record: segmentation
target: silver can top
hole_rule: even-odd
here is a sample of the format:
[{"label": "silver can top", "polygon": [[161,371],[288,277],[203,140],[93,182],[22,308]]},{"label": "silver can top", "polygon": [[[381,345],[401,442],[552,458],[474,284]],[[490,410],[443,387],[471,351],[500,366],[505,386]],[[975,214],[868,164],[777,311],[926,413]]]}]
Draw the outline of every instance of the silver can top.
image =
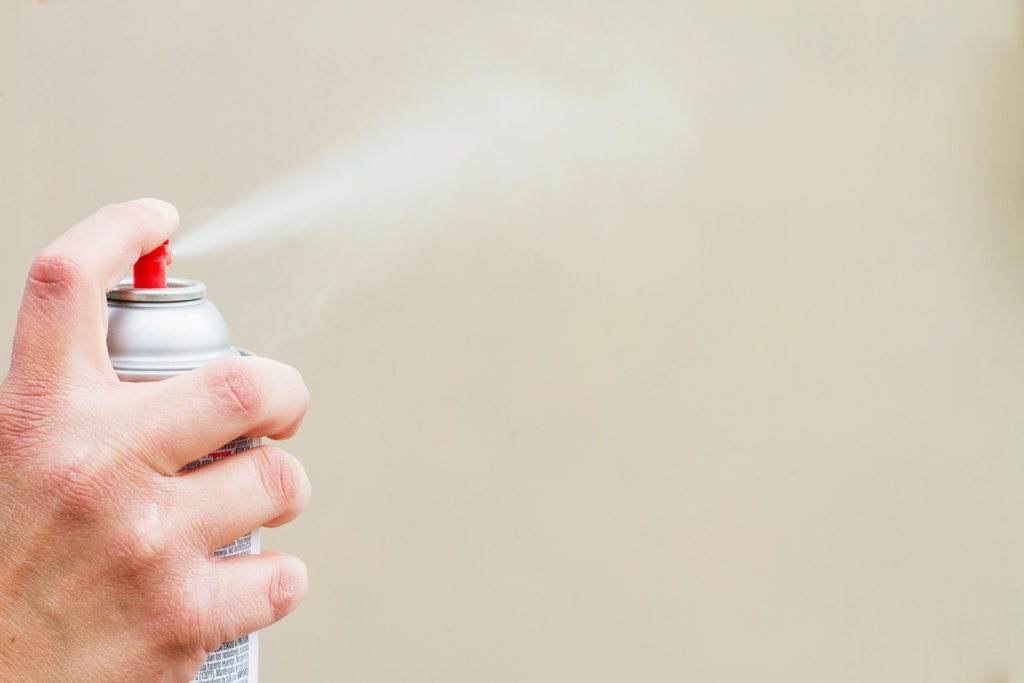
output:
[{"label": "silver can top", "polygon": [[107,293],[107,301],[120,301],[161,303],[189,301],[203,299],[207,290],[203,283],[195,280],[175,278],[167,278],[167,287],[150,289],[133,287],[131,279],[123,280],[115,289]]},{"label": "silver can top", "polygon": [[226,324],[214,305],[205,298],[206,285],[194,280],[168,279],[166,288],[154,289],[133,288],[128,280],[107,294],[108,306],[107,346],[112,365],[121,379],[127,381],[156,380],[191,370],[219,358],[242,355],[231,344]]}]

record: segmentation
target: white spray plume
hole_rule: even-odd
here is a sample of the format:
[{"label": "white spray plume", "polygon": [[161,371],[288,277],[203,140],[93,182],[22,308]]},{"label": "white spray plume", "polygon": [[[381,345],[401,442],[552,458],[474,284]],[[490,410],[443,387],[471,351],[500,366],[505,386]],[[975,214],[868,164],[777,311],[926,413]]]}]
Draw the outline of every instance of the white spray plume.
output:
[{"label": "white spray plume", "polygon": [[535,169],[596,122],[601,108],[533,86],[516,83],[478,83],[447,94],[392,121],[358,143],[327,152],[313,163],[220,213],[177,238],[174,248],[175,258],[187,258],[220,250],[251,240],[279,239],[327,224],[347,225],[346,216],[392,212],[426,201],[442,199],[470,183],[500,180]]}]

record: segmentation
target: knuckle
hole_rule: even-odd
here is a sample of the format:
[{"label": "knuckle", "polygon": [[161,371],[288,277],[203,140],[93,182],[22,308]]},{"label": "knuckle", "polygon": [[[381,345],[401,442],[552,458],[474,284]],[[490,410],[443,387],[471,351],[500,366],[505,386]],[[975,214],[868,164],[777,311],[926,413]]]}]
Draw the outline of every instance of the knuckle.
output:
[{"label": "knuckle", "polygon": [[43,300],[61,299],[80,288],[87,279],[86,271],[81,264],[55,247],[50,247],[37,256],[29,269],[27,288],[30,294]]},{"label": "knuckle", "polygon": [[57,516],[63,523],[72,527],[90,526],[96,524],[105,514],[106,502],[109,498],[106,484],[86,454],[73,451],[69,451],[61,456],[53,458],[43,469],[41,476],[44,488],[49,492]]},{"label": "knuckle", "polygon": [[226,362],[219,365],[212,376],[210,383],[210,390],[215,402],[229,413],[238,415],[247,419],[257,419],[262,411],[265,400],[263,390],[242,364]]},{"label": "knuckle", "polygon": [[130,580],[145,580],[154,572],[158,572],[167,567],[167,561],[171,552],[167,530],[162,515],[154,502],[129,511],[127,523],[121,525],[111,542],[110,554],[117,568]]},{"label": "knuckle", "polygon": [[294,457],[276,448],[265,446],[258,449],[255,455],[254,462],[259,480],[266,495],[278,512],[293,508],[303,497],[303,492],[308,486],[308,480],[301,465]]},{"label": "knuckle", "polygon": [[304,565],[298,562],[278,561],[272,573],[268,588],[267,596],[272,620],[277,621],[291,612],[304,595],[306,583]]}]

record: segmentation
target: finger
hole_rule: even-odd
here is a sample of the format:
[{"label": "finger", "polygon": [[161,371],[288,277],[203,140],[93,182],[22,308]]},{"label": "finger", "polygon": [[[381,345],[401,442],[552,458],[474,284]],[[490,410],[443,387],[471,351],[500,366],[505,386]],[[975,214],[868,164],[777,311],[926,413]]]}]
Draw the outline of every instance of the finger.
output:
[{"label": "finger", "polygon": [[177,211],[169,204],[153,198],[106,206],[76,225],[43,250],[30,267],[12,351],[12,373],[30,373],[34,379],[67,382],[87,369],[98,370],[112,377],[106,353],[106,319],[105,292],[112,288],[137,259],[165,240],[178,227]]},{"label": "finger", "polygon": [[279,620],[294,610],[305,596],[308,589],[308,576],[305,564],[299,558],[274,552],[264,552],[258,555],[248,555],[210,559],[214,565],[208,595],[210,596],[209,613],[216,616],[217,632],[216,642],[211,644],[214,649],[222,642],[230,641],[263,628]]},{"label": "finger", "polygon": [[297,430],[308,408],[309,394],[299,373],[292,367],[267,359],[256,357],[238,357],[222,359],[181,375],[159,382],[122,385],[120,398],[126,410],[145,417],[132,426],[136,440],[144,445],[140,450],[152,468],[165,474],[173,474],[189,463],[241,436],[265,436],[276,439],[288,438]]},{"label": "finger", "polygon": [[175,499],[181,502],[180,509],[188,512],[186,533],[191,536],[187,542],[195,544],[205,555],[262,526],[277,526],[295,519],[309,502],[311,493],[310,481],[302,465],[294,456],[272,445],[263,445],[236,454],[183,474],[175,480]]}]

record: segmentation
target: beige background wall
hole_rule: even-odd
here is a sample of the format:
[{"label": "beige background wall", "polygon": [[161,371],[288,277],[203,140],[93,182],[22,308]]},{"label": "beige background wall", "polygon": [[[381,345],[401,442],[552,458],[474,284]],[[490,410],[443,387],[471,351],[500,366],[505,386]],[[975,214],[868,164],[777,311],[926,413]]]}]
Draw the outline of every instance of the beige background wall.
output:
[{"label": "beige background wall", "polygon": [[[238,343],[297,365],[307,376],[315,402],[303,433],[290,446],[305,462],[316,487],[309,512],[266,544],[302,555],[310,566],[312,591],[298,613],[264,634],[263,681],[460,682],[576,681],[978,682],[1024,680],[1024,16],[1015,0],[581,2],[6,1],[0,6],[0,338],[9,339],[22,280],[32,255],[61,230],[106,201],[158,195],[176,203],[185,218],[182,233],[256,196],[255,210],[243,214],[272,236],[235,250],[181,256],[175,272],[206,280]],[[259,220],[272,206],[317,208]]]}]

